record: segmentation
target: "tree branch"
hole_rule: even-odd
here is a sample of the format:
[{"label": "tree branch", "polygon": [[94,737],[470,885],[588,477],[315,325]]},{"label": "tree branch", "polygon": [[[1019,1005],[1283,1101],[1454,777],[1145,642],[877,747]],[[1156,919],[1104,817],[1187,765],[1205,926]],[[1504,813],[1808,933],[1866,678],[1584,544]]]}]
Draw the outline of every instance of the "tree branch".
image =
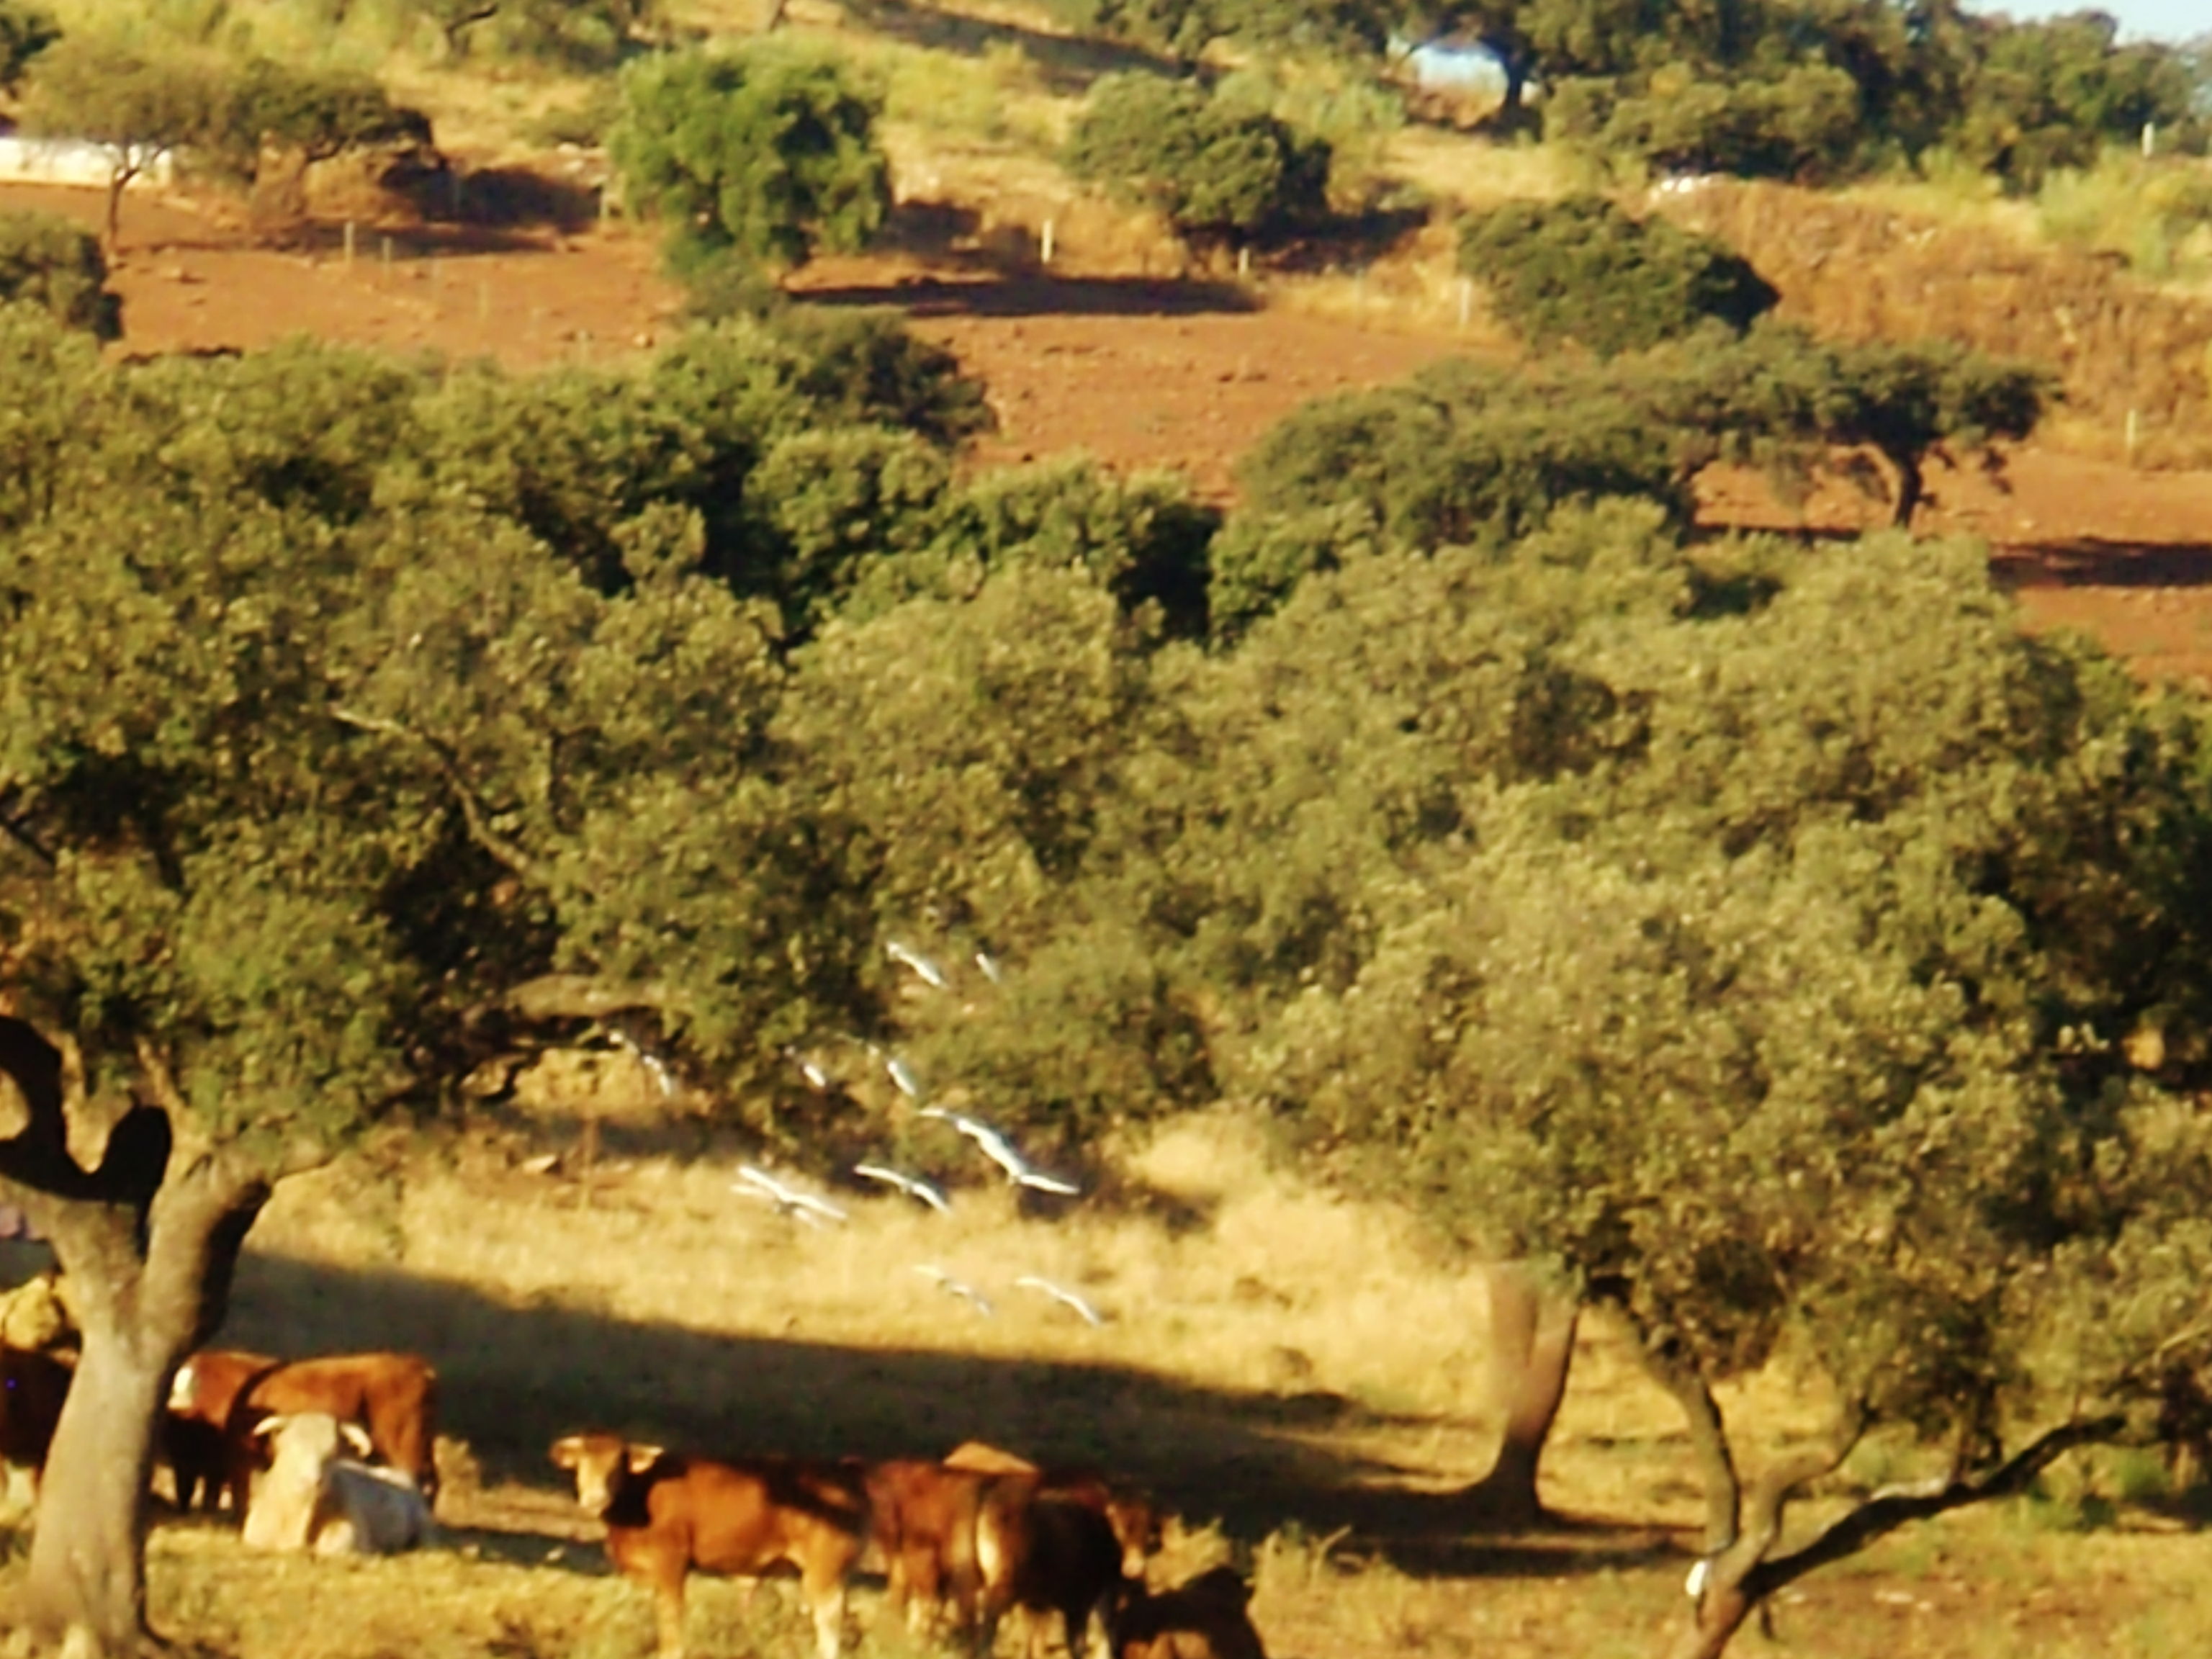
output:
[{"label": "tree branch", "polygon": [[331,711],[336,720],[361,730],[401,738],[427,750],[453,790],[472,838],[499,861],[525,878],[536,879],[535,861],[520,847],[490,827],[484,807],[447,748],[437,739],[390,719],[338,708]]},{"label": "tree branch", "polygon": [[586,975],[544,975],[511,988],[504,998],[507,1006],[526,1019],[580,1018],[600,1019],[629,1010],[646,1009],[659,1012],[681,1012],[688,1001],[672,988],[656,981],[629,983],[600,981]]},{"label": "tree branch", "polygon": [[1810,1571],[1854,1553],[1899,1527],[1976,1503],[2016,1494],[2058,1457],[2078,1446],[2114,1439],[2125,1429],[2126,1418],[2116,1413],[2100,1418],[2071,1421],[2045,1431],[1997,1468],[1976,1479],[1949,1478],[1877,1492],[1802,1547],[1779,1559],[1763,1560],[1744,1577],[1745,1590],[1756,1601]]}]

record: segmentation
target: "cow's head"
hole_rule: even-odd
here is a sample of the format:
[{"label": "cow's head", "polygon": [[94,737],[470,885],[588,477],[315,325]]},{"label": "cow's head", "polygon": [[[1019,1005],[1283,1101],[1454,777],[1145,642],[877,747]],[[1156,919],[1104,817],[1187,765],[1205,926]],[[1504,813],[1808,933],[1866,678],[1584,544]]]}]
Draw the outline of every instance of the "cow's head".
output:
[{"label": "cow's head", "polygon": [[1142,1582],[1151,1558],[1162,1547],[1162,1525],[1158,1511],[1146,1498],[1134,1492],[1118,1491],[1110,1492],[1105,1506],[1106,1516],[1122,1552],[1123,1577]]},{"label": "cow's head", "polygon": [[644,1474],[665,1455],[663,1447],[629,1443],[616,1435],[601,1431],[566,1436],[554,1443],[550,1451],[550,1461],[557,1467],[572,1471],[576,1479],[579,1505],[592,1516],[604,1516],[611,1505],[626,1477]]},{"label": "cow's head", "polygon": [[318,1412],[270,1414],[259,1419],[248,1433],[252,1443],[263,1449],[275,1471],[284,1479],[309,1482],[320,1480],[323,1472],[345,1455],[366,1458],[374,1443],[362,1425]]}]

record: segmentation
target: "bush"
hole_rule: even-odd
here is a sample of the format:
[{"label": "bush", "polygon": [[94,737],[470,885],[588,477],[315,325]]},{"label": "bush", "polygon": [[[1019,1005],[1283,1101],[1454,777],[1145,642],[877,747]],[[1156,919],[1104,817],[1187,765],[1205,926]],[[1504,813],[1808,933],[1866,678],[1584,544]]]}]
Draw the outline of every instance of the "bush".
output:
[{"label": "bush", "polygon": [[1595,132],[1577,132],[1563,123],[1558,137],[1585,138],[1608,156],[1630,158],[1658,171],[1811,180],[1832,178],[1847,170],[1863,138],[1863,118],[1858,86],[1845,71],[1825,64],[1796,67],[1775,79],[1714,80],[1674,66],[1652,76],[1649,90],[1618,100]]},{"label": "bush", "polygon": [[856,251],[878,230],[890,206],[888,164],[873,131],[880,100],[830,58],[770,40],[732,54],[689,51],[640,61],[623,75],[623,115],[609,138],[610,154],[630,204],[670,225],[672,261],[680,270],[731,253],[764,265],[788,267],[802,263],[817,250]]},{"label": "bush", "polygon": [[[1294,518],[1328,508],[1357,510],[1352,525],[1372,524],[1393,543],[1425,548],[1455,544],[1503,544],[1540,526],[1561,503],[1620,495],[1650,497],[1686,523],[1692,506],[1687,487],[1698,459],[1643,398],[1589,374],[1536,379],[1464,362],[1445,362],[1401,385],[1316,401],[1267,433],[1238,470],[1249,512]],[[1270,589],[1297,580],[1299,538],[1293,535],[1235,548],[1247,573],[1241,611],[1262,609]]]},{"label": "bush", "polygon": [[0,212],[0,302],[24,302],[41,307],[66,325],[85,331],[103,342],[121,337],[121,298],[105,288],[107,267],[96,237],[68,221],[49,214],[28,211]]},{"label": "bush", "polygon": [[1586,196],[1550,204],[1513,202],[1468,222],[1461,234],[1461,270],[1488,284],[1497,313],[1533,345],[1574,340],[1602,357],[1649,348],[1717,318],[1739,333],[1777,303],[1779,296],[1747,262],[1721,244],[1658,219],[1638,221],[1604,198]]},{"label": "bush", "polygon": [[1120,74],[1097,82],[1070,137],[1064,160],[1071,173],[1158,210],[1184,235],[1202,240],[1243,241],[1326,215],[1329,156],[1326,143],[1302,141],[1289,126],[1266,112],[1222,100],[1193,82]]}]

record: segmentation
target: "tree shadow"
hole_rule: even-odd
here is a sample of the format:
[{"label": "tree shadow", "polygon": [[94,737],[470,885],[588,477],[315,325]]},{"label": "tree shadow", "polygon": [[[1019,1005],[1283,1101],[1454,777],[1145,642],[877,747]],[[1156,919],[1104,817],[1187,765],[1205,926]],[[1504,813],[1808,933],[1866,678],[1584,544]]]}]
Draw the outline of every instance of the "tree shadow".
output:
[{"label": "tree shadow", "polygon": [[891,306],[917,317],[965,316],[1009,319],[1054,315],[1164,317],[1250,313],[1261,308],[1255,298],[1234,283],[1140,278],[1058,278],[1009,275],[967,280],[930,276],[911,277],[890,283],[793,289],[793,298],[825,306]]},{"label": "tree shadow", "polygon": [[540,1561],[550,1546],[586,1536],[545,1451],[555,1437],[589,1426],[729,1455],[775,1452],[820,1456],[941,1455],[961,1441],[980,1437],[1048,1460],[1097,1464],[1144,1482],[1192,1522],[1214,1519],[1231,1538],[1250,1545],[1288,1523],[1317,1537],[1349,1527],[1355,1547],[1409,1571],[1460,1577],[1599,1571],[1633,1563],[1662,1547],[1654,1528],[1589,1516],[1537,1532],[1504,1533],[1460,1492],[1422,1492],[1389,1482],[1401,1470],[1370,1456],[1313,1443],[1315,1419],[1353,1430],[1391,1420],[1339,1396],[1293,1397],[1194,1384],[1112,1364],[1030,1359],[916,1348],[862,1349],[811,1340],[716,1334],[564,1304],[500,1302],[459,1282],[247,1254],[220,1343],[289,1354],[398,1348],[425,1353],[441,1371],[441,1430],[465,1440],[482,1475],[483,1500],[458,1502],[453,1538],[503,1560]]},{"label": "tree shadow", "polygon": [[1143,72],[1178,77],[1189,72],[1186,65],[1139,46],[1073,34],[1063,35],[1014,23],[908,4],[905,0],[848,0],[843,9],[852,27],[926,49],[977,58],[993,46],[1014,46],[1036,65],[1046,87],[1058,96],[1080,96],[1097,78],[1113,73]]},{"label": "tree shadow", "polygon": [[2039,544],[2008,545],[1993,550],[1990,567],[1997,580],[2007,587],[2088,586],[2127,588],[2197,587],[2212,585],[2212,544],[2136,543],[2096,537]]}]

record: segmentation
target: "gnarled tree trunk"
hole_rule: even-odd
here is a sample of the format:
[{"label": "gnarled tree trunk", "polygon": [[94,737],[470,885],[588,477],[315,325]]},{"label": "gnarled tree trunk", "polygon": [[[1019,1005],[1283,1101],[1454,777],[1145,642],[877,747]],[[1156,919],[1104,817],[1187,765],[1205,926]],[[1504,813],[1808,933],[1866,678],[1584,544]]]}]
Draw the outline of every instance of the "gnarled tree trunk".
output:
[{"label": "gnarled tree trunk", "polygon": [[73,1635],[100,1655],[127,1654],[151,1645],[145,1620],[143,1548],[155,1424],[175,1366],[219,1324],[240,1245],[270,1189],[267,1179],[230,1158],[178,1142],[169,1110],[133,1104],[104,1132],[70,1120],[59,1053],[23,1021],[0,1017],[0,1185],[47,1236],[70,1289],[84,1345],[46,1465],[20,1613],[34,1637],[54,1642]]},{"label": "gnarled tree trunk", "polygon": [[1487,1272],[1491,1312],[1492,1396],[1504,1417],[1504,1435],[1491,1472],[1461,1494],[1465,1502],[1492,1522],[1510,1525],[1534,1524],[1547,1515],[1537,1486],[1538,1464],[1564,1397],[1579,1318],[1579,1305],[1545,1289],[1525,1263],[1495,1263]]}]

